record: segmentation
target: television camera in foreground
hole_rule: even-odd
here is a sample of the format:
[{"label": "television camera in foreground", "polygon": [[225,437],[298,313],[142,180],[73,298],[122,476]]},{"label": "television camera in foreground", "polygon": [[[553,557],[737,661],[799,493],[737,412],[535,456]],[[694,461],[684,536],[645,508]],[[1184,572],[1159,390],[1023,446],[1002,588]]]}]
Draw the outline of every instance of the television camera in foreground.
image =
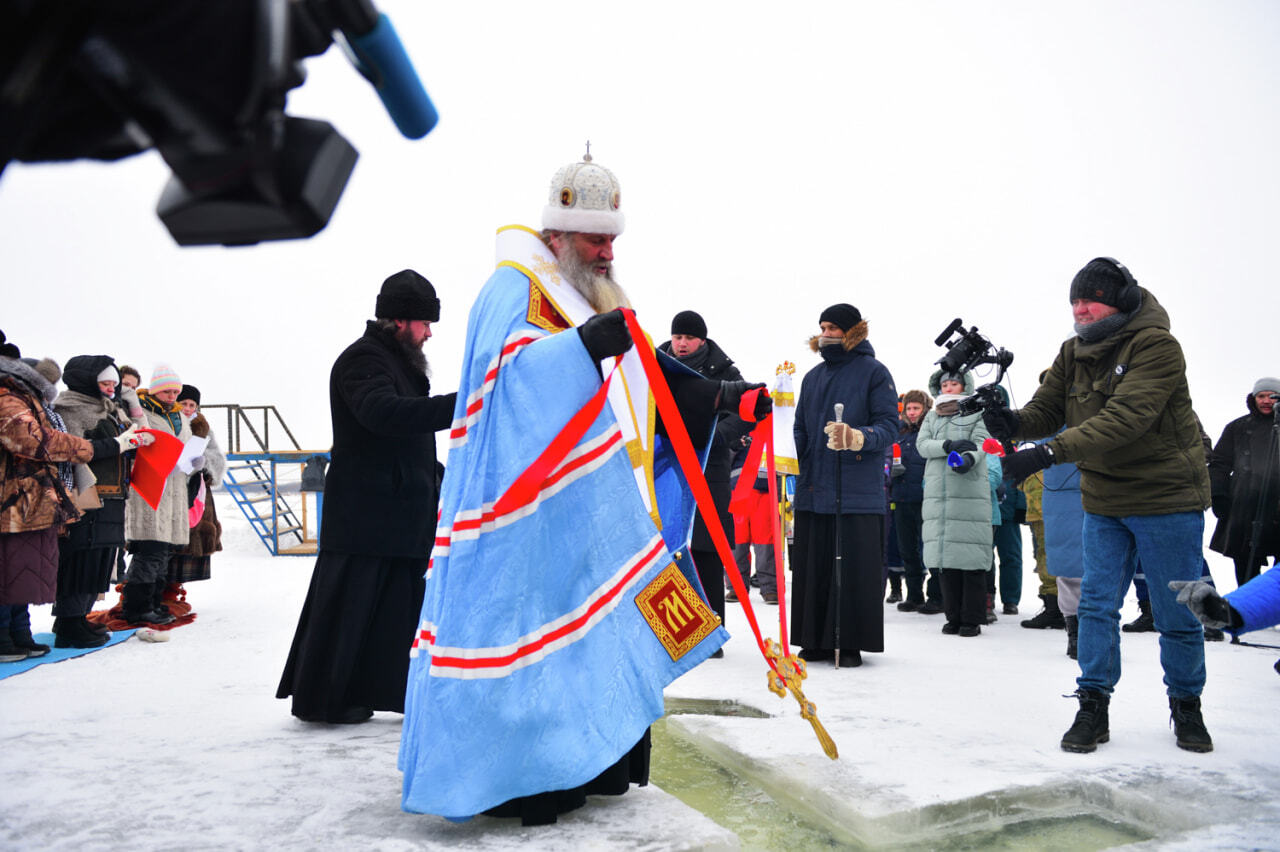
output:
[{"label": "television camera in foreground", "polygon": [[79,159],[116,160],[155,148],[173,173],[158,202],[157,213],[178,245],[247,245],[266,240],[309,238],[327,225],[357,160],[357,151],[329,122],[285,115],[286,94],[306,81],[301,59],[324,53],[333,42],[341,44],[358,71],[372,83],[402,135],[420,139],[434,127],[438,116],[389,20],[365,0],[0,0],[0,174],[10,161],[51,162]]}]

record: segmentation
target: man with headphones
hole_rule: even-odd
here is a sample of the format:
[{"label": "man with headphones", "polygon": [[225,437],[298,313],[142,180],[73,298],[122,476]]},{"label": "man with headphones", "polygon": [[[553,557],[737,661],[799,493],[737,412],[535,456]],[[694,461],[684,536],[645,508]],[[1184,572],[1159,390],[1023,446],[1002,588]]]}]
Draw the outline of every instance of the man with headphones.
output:
[{"label": "man with headphones", "polygon": [[1120,676],[1119,611],[1137,559],[1147,576],[1177,746],[1198,753],[1214,748],[1201,716],[1200,697],[1205,681],[1203,630],[1187,608],[1179,606],[1167,583],[1198,580],[1202,567],[1204,511],[1211,501],[1205,454],[1191,402],[1182,349],[1171,332],[1168,314],[1116,259],[1103,257],[1092,260],[1074,277],[1070,289],[1075,335],[1064,343],[1030,403],[1017,411],[997,407],[983,413],[988,430],[998,438],[1021,440],[1055,436],[1043,444],[1013,453],[1004,460],[1005,475],[1016,482],[1057,462],[1073,462],[1080,469],[1083,506],[1083,575],[1079,611],[1077,716],[1060,743],[1064,751],[1091,752],[1109,740],[1108,701]]}]

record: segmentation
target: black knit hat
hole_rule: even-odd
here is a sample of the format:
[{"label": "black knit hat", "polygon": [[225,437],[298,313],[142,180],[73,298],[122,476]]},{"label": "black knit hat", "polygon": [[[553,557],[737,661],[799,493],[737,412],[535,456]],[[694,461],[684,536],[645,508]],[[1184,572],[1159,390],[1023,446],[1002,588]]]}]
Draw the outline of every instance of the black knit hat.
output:
[{"label": "black knit hat", "polygon": [[826,308],[820,315],[819,322],[829,322],[846,332],[853,328],[863,320],[859,310],[855,307],[846,303],[839,303]]},{"label": "black knit hat", "polygon": [[703,339],[707,339],[707,330],[705,322],[699,314],[691,310],[687,310],[676,314],[671,323],[671,335],[681,334]]},{"label": "black knit hat", "polygon": [[389,277],[384,281],[376,302],[375,317],[381,319],[424,320],[437,323],[440,313],[440,302],[431,283],[416,271],[405,269]]},{"label": "black knit hat", "polygon": [[199,389],[193,385],[184,384],[181,389],[175,401],[179,402],[190,399],[200,406],[201,398]]},{"label": "black knit hat", "polygon": [[1098,302],[1125,311],[1130,311],[1136,308],[1138,298],[1137,283],[1122,264],[1110,258],[1099,257],[1090,261],[1077,273],[1072,282],[1070,290],[1070,300],[1083,299]]}]

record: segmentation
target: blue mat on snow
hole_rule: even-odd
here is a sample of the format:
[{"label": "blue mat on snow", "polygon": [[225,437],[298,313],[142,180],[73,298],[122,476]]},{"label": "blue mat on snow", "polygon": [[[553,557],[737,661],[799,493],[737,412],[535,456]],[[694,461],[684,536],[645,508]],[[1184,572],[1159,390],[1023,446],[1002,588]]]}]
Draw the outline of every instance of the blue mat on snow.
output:
[{"label": "blue mat on snow", "polygon": [[95,648],[54,648],[55,636],[51,633],[41,633],[34,636],[35,641],[48,645],[51,649],[48,654],[38,657],[29,657],[24,661],[5,663],[0,663],[0,680],[18,674],[28,671],[42,664],[58,662],[108,648],[123,642],[135,633],[134,629],[112,632],[111,638],[105,645]]}]

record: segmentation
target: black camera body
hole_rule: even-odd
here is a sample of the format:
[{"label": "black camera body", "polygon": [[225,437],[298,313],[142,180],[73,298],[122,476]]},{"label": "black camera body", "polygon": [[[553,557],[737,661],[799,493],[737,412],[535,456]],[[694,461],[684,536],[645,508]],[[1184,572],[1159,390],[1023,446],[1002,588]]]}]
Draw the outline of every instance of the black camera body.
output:
[{"label": "black camera body", "polygon": [[[1006,349],[995,347],[990,340],[979,333],[977,326],[964,330],[962,318],[955,318],[935,340],[935,346],[946,346],[947,352],[936,363],[946,372],[963,373],[981,364],[996,364],[998,369],[995,380],[978,388],[974,394],[958,403],[961,414],[972,414],[1004,404],[995,390],[1015,356]],[[953,333],[958,333],[957,339],[949,340]]]}]

